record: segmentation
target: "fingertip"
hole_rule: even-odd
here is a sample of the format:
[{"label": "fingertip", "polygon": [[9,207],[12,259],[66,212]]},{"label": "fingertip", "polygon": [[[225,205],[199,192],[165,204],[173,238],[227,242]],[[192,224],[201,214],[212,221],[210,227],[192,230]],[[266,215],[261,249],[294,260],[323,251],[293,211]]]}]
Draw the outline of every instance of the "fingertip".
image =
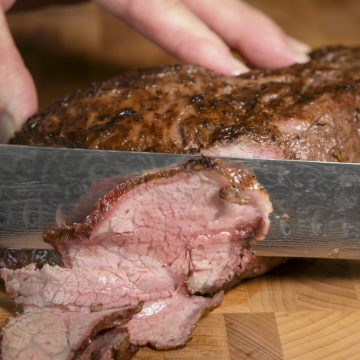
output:
[{"label": "fingertip", "polygon": [[38,99],[36,87],[33,79],[28,69],[24,65],[23,70],[23,74],[21,87],[19,91],[19,101],[22,101],[23,106],[20,111],[18,115],[19,121],[20,126],[31,116],[35,114],[38,110]]},{"label": "fingertip", "polygon": [[308,55],[304,54],[296,54],[295,57],[295,62],[301,64],[306,63],[310,61],[310,57]]},{"label": "fingertip", "polygon": [[[1,80],[0,85],[0,121],[2,124],[0,130],[5,129],[1,132],[4,134],[12,131],[12,127],[16,130],[20,128],[27,119],[37,111],[37,95],[35,85],[31,75],[24,63],[19,53],[11,36],[6,20],[5,15],[0,7],[0,76]],[[1,135],[4,137],[8,135]]]},{"label": "fingertip", "polygon": [[[238,76],[249,71],[248,67],[237,59],[233,57],[230,51],[226,52],[217,52],[216,56],[211,57],[205,56],[198,59],[197,63],[202,66],[210,69],[220,74],[228,76]],[[205,54],[206,52],[201,53]]]},{"label": "fingertip", "polygon": [[233,69],[230,75],[237,76],[238,76],[249,71],[249,68],[242,63],[240,61],[233,57],[232,56],[230,62],[232,63],[232,67]]},{"label": "fingertip", "polygon": [[19,130],[29,117],[33,115],[38,109],[38,102],[36,88],[32,77],[26,67],[19,62],[12,70],[13,74],[10,79],[7,79],[8,84],[11,85],[11,91],[5,94],[3,90],[0,86],[0,96],[2,99],[2,103],[3,113],[7,113],[7,117],[11,118],[15,128],[15,130]]},{"label": "fingertip", "polygon": [[287,35],[286,38],[287,41],[289,46],[296,52],[300,52],[304,54],[306,54],[310,52],[311,51],[311,47],[307,44],[291,36]]},{"label": "fingertip", "polygon": [[[249,62],[258,67],[269,68],[276,68],[289,66],[297,62],[302,63],[308,61],[307,53],[310,50],[308,46],[295,39],[288,37],[280,27],[271,19],[263,13],[244,2],[236,0],[201,0],[195,1],[187,0],[183,0],[203,21],[233,49],[242,54]],[[219,9],[216,11],[212,10],[215,8]],[[210,2],[212,6],[208,6]]]},{"label": "fingertip", "polygon": [[312,48],[308,45],[290,36],[287,36],[286,41],[287,39],[287,43],[294,55],[297,63],[305,63],[307,62],[311,59],[308,55]]},{"label": "fingertip", "polygon": [[229,76],[236,76],[248,71],[248,68],[241,62],[233,56],[230,50],[223,41],[215,36],[208,36],[208,33],[205,33],[200,36],[194,37],[193,34],[187,34],[186,38],[184,33],[181,42],[179,38],[176,48],[175,56],[187,63],[195,64],[212,70],[217,73]]},{"label": "fingertip", "polygon": [[271,34],[269,31],[260,41],[255,38],[250,39],[247,43],[239,45],[238,49],[250,62],[256,66],[264,68],[278,68],[290,66],[296,63],[305,63],[309,61],[308,50],[307,46],[288,42],[283,34],[279,33]]}]

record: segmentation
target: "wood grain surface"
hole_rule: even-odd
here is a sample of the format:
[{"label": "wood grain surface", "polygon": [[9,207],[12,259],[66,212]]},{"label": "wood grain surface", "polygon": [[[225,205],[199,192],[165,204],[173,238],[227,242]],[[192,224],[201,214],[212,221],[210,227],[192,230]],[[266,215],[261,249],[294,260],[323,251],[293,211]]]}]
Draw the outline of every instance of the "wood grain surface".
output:
[{"label": "wood grain surface", "polygon": [[[190,359],[219,360],[239,359],[274,360],[360,359],[360,263],[340,260],[314,260],[294,259],[280,266],[264,276],[246,281],[226,294],[222,306],[202,319],[193,334],[193,338],[184,349],[159,353],[149,349],[143,349],[136,355],[135,360],[185,360]],[[35,79],[38,89],[41,106],[94,80],[101,80],[135,67],[156,65],[175,61],[171,57],[119,21],[92,4],[86,4],[69,7],[52,8],[9,15],[8,19],[17,43]],[[287,32],[314,47],[331,44],[360,45],[360,0],[252,0],[248,1],[273,17]],[[1,291],[0,296],[0,323],[4,322],[6,318],[14,313],[14,303]]]},{"label": "wood grain surface", "polygon": [[246,281],[226,294],[222,306],[202,319],[193,334],[193,338],[184,349],[159,353],[149,349],[142,349],[134,359],[140,360],[161,359],[211,359],[232,360],[243,359],[272,360],[355,359],[360,359],[360,290],[358,286],[360,277],[360,264],[356,262],[337,260],[317,260],[295,259],[280,266],[264,276]]}]

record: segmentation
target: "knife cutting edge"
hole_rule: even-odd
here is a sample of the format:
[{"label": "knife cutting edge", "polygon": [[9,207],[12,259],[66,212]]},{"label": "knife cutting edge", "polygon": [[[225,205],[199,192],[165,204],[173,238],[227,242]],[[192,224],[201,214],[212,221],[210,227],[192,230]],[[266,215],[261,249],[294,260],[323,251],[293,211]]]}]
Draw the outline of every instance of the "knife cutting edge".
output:
[{"label": "knife cutting edge", "polygon": [[[0,145],[0,248],[34,248],[45,249],[51,247],[42,240],[43,231],[56,222],[59,217],[69,223],[77,220],[74,216],[74,210],[81,196],[85,195],[93,185],[110,178],[123,177],[136,174],[142,171],[156,169],[182,163],[191,158],[199,158],[200,155],[168,154],[112,151],[104,150],[70,149],[7,145]],[[273,211],[270,215],[270,228],[267,236],[252,247],[256,255],[267,256],[360,259],[360,164],[285,160],[219,158],[229,166],[242,166],[252,170],[260,183],[267,191],[273,206]],[[98,198],[104,194],[99,192]]]}]

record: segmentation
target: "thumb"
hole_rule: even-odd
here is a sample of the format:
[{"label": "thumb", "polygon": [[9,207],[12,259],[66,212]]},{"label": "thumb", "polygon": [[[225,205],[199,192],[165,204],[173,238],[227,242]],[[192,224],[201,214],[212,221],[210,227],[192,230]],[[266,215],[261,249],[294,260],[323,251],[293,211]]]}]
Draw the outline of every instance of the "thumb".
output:
[{"label": "thumb", "polygon": [[12,38],[6,21],[4,13],[0,6],[0,143],[7,142],[16,130],[19,129],[29,116],[36,112],[37,108],[37,96],[35,86],[33,80],[22,59],[18,51]]}]

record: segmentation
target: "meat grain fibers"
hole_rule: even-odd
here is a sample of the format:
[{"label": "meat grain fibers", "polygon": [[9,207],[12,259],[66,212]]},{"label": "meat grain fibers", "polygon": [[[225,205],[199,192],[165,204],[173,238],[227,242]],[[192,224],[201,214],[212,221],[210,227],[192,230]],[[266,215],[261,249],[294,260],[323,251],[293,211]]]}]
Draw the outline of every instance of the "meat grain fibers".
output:
[{"label": "meat grain fibers", "polygon": [[[231,286],[243,278],[263,273],[282,260],[254,257],[248,247],[249,239],[261,239],[266,233],[268,226],[267,214],[272,208],[266,193],[246,171],[229,173],[218,163],[204,161],[178,168],[140,176],[118,186],[100,201],[97,210],[88,216],[82,224],[54,229],[45,236],[60,252],[65,269],[46,267],[40,270],[29,267],[14,272],[2,270],[9,293],[24,306],[55,306],[67,304],[73,311],[86,312],[103,307],[145,302],[142,311],[134,316],[127,325],[131,342],[142,345],[148,344],[156,348],[181,347],[187,340],[195,323],[202,314],[220,303],[223,289]],[[358,162],[360,155],[359,126],[360,90],[360,48],[321,48],[310,54],[311,62],[276,70],[255,70],[237,77],[228,78],[193,65],[177,65],[137,71],[90,87],[60,100],[29,119],[21,131],[16,134],[10,143],[18,144],[182,153],[200,153],[204,155]],[[100,291],[98,298],[90,291],[87,297],[73,289],[71,284],[83,282],[85,287],[92,285],[99,290],[109,281],[121,284],[118,290]],[[109,336],[103,336],[99,343],[109,344]],[[45,291],[31,291],[36,285]]]},{"label": "meat grain fibers", "polygon": [[126,326],[130,334],[130,342],[137,345],[148,345],[157,349],[169,349],[185,346],[196,323],[201,316],[220,304],[223,295],[221,291],[246,277],[259,274],[278,263],[280,259],[257,260],[249,248],[249,241],[263,238],[269,227],[268,215],[272,208],[267,194],[249,171],[245,169],[229,169],[216,160],[202,158],[177,167],[151,172],[132,178],[115,188],[98,202],[98,208],[87,217],[83,223],[51,229],[45,236],[61,255],[65,268],[47,265],[38,270],[33,264],[18,270],[2,269],[1,274],[5,281],[8,294],[13,297],[16,303],[25,307],[34,306],[47,308],[65,306],[72,311],[88,313],[97,308],[110,309],[144,302],[142,311],[134,315]]},{"label": "meat grain fibers", "polygon": [[[41,360],[100,359],[104,359],[110,354],[107,359],[116,359],[115,354],[120,352],[124,355],[121,359],[131,358],[137,351],[137,347],[130,344],[127,329],[121,326],[126,323],[134,312],[139,311],[138,307],[130,307],[88,313],[73,312],[64,308],[50,307],[41,308],[28,306],[22,314],[8,320],[1,331],[2,341],[1,359],[6,360]],[[106,338],[112,337],[111,342]]]}]

